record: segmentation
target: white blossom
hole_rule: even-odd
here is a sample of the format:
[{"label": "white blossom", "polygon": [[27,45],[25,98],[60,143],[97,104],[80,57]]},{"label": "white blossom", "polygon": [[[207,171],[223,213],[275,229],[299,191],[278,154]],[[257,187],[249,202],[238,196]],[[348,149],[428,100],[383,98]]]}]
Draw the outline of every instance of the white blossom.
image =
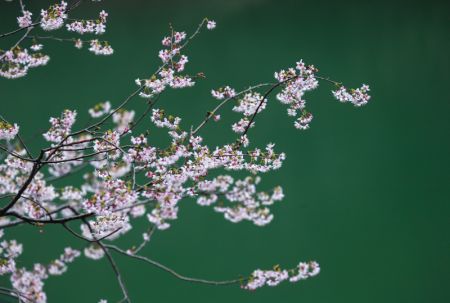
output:
[{"label": "white blossom", "polygon": [[43,45],[41,44],[34,44],[29,48],[34,51],[39,51],[43,49]]},{"label": "white blossom", "polygon": [[0,140],[5,140],[9,141],[14,139],[17,135],[19,131],[19,127],[17,124],[13,124],[13,125],[6,122],[0,120]]},{"label": "white blossom", "polygon": [[216,22],[213,20],[208,20],[207,25],[207,29],[209,30],[213,30],[216,26]]},{"label": "white blossom", "polygon": [[106,42],[102,42],[96,39],[90,41],[90,46],[89,51],[93,52],[96,55],[109,55],[113,54],[114,51],[112,47]]},{"label": "white blossom", "polygon": [[318,262],[312,261],[307,263],[303,262],[300,262],[296,269],[288,270],[284,270],[277,266],[274,267],[274,270],[262,270],[258,269],[254,271],[243,288],[252,291],[267,285],[272,287],[278,285],[284,281],[288,280],[291,282],[297,282],[315,276],[320,272],[320,268]]},{"label": "white blossom", "polygon": [[368,85],[363,84],[361,87],[362,88],[352,89],[349,91],[343,86],[342,86],[337,90],[332,92],[335,98],[341,102],[350,102],[354,105],[358,107],[365,105],[368,103],[371,97],[368,93],[370,89]]},{"label": "white blossom", "polygon": [[94,107],[89,109],[89,113],[92,118],[98,118],[103,116],[109,113],[111,109],[111,105],[109,101],[104,101],[106,102],[96,104]]},{"label": "white blossom", "polygon": [[[317,75],[318,69],[299,60],[295,66],[274,73],[276,82],[259,84],[239,92],[229,86],[211,90],[212,98],[219,100],[211,110],[202,112],[198,126],[180,114],[176,102],[172,110],[177,114],[170,115],[162,107],[156,108],[155,104],[167,91],[195,86],[198,79],[205,77],[203,73],[187,74],[185,70],[190,60],[184,53],[184,47],[205,27],[210,30],[216,27],[216,21],[205,19],[193,35],[171,29],[170,34],[162,39],[162,47],[157,54],[163,64],[155,71],[135,80],[137,87],[134,93],[113,110],[109,101],[100,102],[88,110],[90,117],[97,120],[78,129],[73,129],[77,118],[76,110],[64,110],[60,116],[50,118],[50,128],[42,134],[47,143],[38,155],[31,152],[18,136],[19,126],[0,119],[0,140],[5,140],[0,159],[0,196],[12,202],[4,204],[0,218],[0,274],[9,277],[12,289],[37,303],[47,303],[44,283],[49,276],[60,276],[82,254],[92,260],[102,259],[110,250],[117,250],[125,255],[144,258],[138,254],[150,240],[154,230],[166,230],[186,214],[179,212],[186,200],[193,200],[202,207],[208,207],[231,223],[247,222],[261,227],[271,223],[275,218],[273,210],[285,196],[282,186],[261,189],[261,175],[280,169],[286,158],[285,153],[276,150],[274,142],[254,147],[258,140],[252,136],[257,118],[266,108],[273,95],[284,105],[296,129],[309,129],[314,115],[307,110],[306,93],[317,88],[320,80],[325,80],[339,87],[331,93],[341,102],[349,102],[359,107],[370,101],[368,85],[348,90],[339,83]],[[12,227],[27,222],[38,228],[49,225],[63,226],[69,233],[87,242],[76,249],[67,246],[59,257],[47,263],[35,263],[31,269],[20,268],[23,245],[16,240],[5,240],[3,227]],[[104,34],[108,13],[101,11],[95,20],[73,19],[65,1],[41,11],[40,27],[47,31],[59,29],[67,22],[65,28],[73,34]],[[29,69],[47,64],[49,57],[41,53],[43,39],[36,37],[28,49],[18,44],[0,54],[0,76],[13,79],[27,75]],[[286,269],[276,266],[270,270],[257,269],[242,279],[243,289],[254,290],[264,286],[274,287],[285,281],[295,282],[313,277],[320,273],[320,266],[316,261],[299,263],[295,268]],[[227,122],[225,104],[241,117],[230,123],[233,137],[224,141],[217,137],[203,136],[203,128],[209,120]],[[127,236],[134,230],[143,237],[138,245],[131,245],[123,250],[108,243]],[[90,52],[99,55],[109,55],[114,52],[108,41],[88,40]],[[17,18],[20,28],[32,26],[31,12],[23,10],[23,15]],[[141,106],[129,101],[136,95],[143,97]],[[76,48],[82,48],[84,40],[71,38]],[[138,220],[144,220],[149,227],[144,231]],[[80,184],[71,183],[77,176],[81,177]],[[147,108],[142,112],[136,110],[142,106]],[[108,302],[102,298],[99,303]]]},{"label": "white blossom", "polygon": [[94,260],[98,260],[104,257],[104,253],[103,249],[99,246],[95,244],[92,244],[84,249],[84,253],[86,257]]},{"label": "white blossom", "polygon": [[57,143],[59,142],[70,133],[72,127],[76,120],[77,112],[75,111],[65,110],[62,114],[60,118],[56,118],[52,117],[49,121],[51,124],[51,128],[47,132],[43,134],[44,138],[48,141]]},{"label": "white blossom", "polygon": [[17,17],[17,22],[18,20],[19,27],[24,28],[28,27],[32,24],[32,20],[31,18],[32,14],[30,11],[24,10],[23,12],[23,16],[21,16]]},{"label": "white blossom", "polygon": [[50,7],[49,9],[45,10],[41,10],[41,20],[40,24],[43,30],[48,31],[50,31],[58,29],[62,27],[64,23],[64,21],[67,17],[66,11],[67,7],[67,3],[63,1],[59,4],[56,4]]},{"label": "white blossom", "polygon": [[82,35],[88,33],[92,34],[99,35],[104,33],[106,29],[106,19],[108,15],[104,10],[100,12],[99,17],[97,20],[84,20],[80,21],[76,20],[71,23],[67,24],[66,27],[69,32],[75,32]]}]

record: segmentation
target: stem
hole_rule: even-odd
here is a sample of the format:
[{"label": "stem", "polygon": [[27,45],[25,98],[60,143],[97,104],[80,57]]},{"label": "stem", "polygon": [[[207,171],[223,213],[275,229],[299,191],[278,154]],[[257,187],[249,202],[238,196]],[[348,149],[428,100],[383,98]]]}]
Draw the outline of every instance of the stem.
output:
[{"label": "stem", "polygon": [[206,284],[213,285],[229,285],[241,283],[243,279],[238,279],[219,281],[210,280],[194,278],[189,277],[182,275],[178,273],[174,270],[158,262],[146,257],[134,254],[130,254],[116,246],[110,245],[105,244],[104,246],[117,252],[128,257],[140,260],[150,264],[171,274],[177,278],[186,281],[196,283]]}]

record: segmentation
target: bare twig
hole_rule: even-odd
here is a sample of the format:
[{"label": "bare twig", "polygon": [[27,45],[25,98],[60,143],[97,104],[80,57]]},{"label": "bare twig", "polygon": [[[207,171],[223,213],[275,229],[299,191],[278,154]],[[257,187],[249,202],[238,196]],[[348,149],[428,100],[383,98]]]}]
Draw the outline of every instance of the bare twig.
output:
[{"label": "bare twig", "polygon": [[158,262],[146,257],[134,254],[130,254],[125,251],[114,245],[105,244],[104,246],[117,252],[128,257],[140,260],[150,264],[171,274],[177,278],[186,281],[195,283],[199,283],[213,285],[229,285],[241,283],[244,279],[237,279],[220,281],[216,281],[203,279],[193,278],[182,275],[178,273],[174,270]]}]

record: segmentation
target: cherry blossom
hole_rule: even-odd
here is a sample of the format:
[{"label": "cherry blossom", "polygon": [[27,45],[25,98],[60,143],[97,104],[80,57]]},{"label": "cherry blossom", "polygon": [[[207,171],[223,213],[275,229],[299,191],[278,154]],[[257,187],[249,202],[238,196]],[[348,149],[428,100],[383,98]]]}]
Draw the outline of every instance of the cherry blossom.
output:
[{"label": "cherry blossom", "polygon": [[37,53],[29,54],[28,50],[17,46],[12,49],[7,51],[2,55],[0,50],[0,63],[2,63],[2,68],[0,68],[0,76],[10,79],[14,79],[19,78],[25,76],[30,68],[33,68],[46,65],[50,59],[48,56],[41,53]]},{"label": "cherry blossom", "polygon": [[92,118],[98,118],[103,116],[109,113],[111,109],[111,103],[108,101],[105,102],[96,104],[93,108],[89,109],[89,113]]},{"label": "cherry blossom", "polygon": [[[22,15],[16,18],[20,28],[4,35],[5,36],[20,32],[21,29],[27,30],[25,35],[15,44],[10,49],[0,50],[0,76],[10,79],[14,79],[26,76],[31,68],[43,66],[47,64],[50,58],[47,54],[40,53],[44,46],[43,42],[49,40],[54,40],[62,42],[73,42],[76,48],[82,48],[84,42],[90,43],[89,51],[97,55],[110,55],[114,52],[108,41],[100,41],[96,39],[84,41],[75,37],[71,38],[63,38],[55,36],[50,36],[32,35],[31,32],[35,32],[39,29],[33,25],[39,25],[42,30],[47,31],[57,31],[63,28],[64,23],[68,20],[73,21],[65,26],[68,32],[81,35],[86,34],[94,34],[99,35],[104,33],[106,29],[106,20],[108,15],[105,11],[101,11],[98,18],[94,20],[77,19],[69,18],[69,13],[78,6],[77,2],[70,7],[65,1],[51,5],[48,9],[41,9],[40,16],[34,24],[31,18],[33,13],[25,9],[25,5],[21,2],[21,11]],[[32,39],[32,44],[29,48],[25,46],[28,39]],[[184,58],[180,64],[180,68],[187,62]]]},{"label": "cherry blossom", "polygon": [[67,3],[63,1],[62,0],[60,4],[56,4],[50,7],[49,9],[45,10],[41,10],[41,16],[42,18],[40,24],[43,30],[48,31],[50,31],[58,29],[62,27],[64,23],[64,21],[67,17],[66,11],[67,9]]},{"label": "cherry blossom", "polygon": [[9,141],[14,139],[18,133],[19,131],[19,127],[17,124],[13,124],[13,125],[6,122],[0,120],[0,140],[7,140]]},{"label": "cherry blossom", "polygon": [[103,42],[96,39],[90,41],[90,46],[89,51],[93,52],[96,55],[109,55],[113,54],[114,50],[112,48],[108,43],[109,42]]},{"label": "cherry blossom", "polygon": [[76,39],[75,42],[74,46],[78,49],[81,49],[83,46],[83,41],[80,39]]},{"label": "cherry blossom", "polygon": [[313,119],[313,115],[304,110],[303,109],[301,116],[295,121],[294,126],[298,129],[305,130],[309,128],[309,124],[312,120]]},{"label": "cherry blossom", "polygon": [[234,89],[228,86],[224,86],[226,87],[220,88],[217,90],[212,90],[211,93],[213,97],[219,100],[231,98],[235,96],[236,94],[236,93]]},{"label": "cherry blossom", "polygon": [[0,275],[4,275],[6,274],[15,272],[16,268],[16,264],[15,259],[22,254],[23,249],[22,244],[18,244],[16,240],[12,240],[8,241],[4,240],[0,244]]},{"label": "cherry blossom", "polygon": [[310,278],[316,276],[320,272],[320,268],[318,263],[314,261],[306,263],[301,261],[298,266],[294,269],[289,270],[281,269],[278,265],[272,270],[262,270],[258,269],[254,271],[243,288],[249,290],[255,290],[264,286],[268,286],[272,287],[278,285],[284,281],[288,280],[291,282],[296,282]]},{"label": "cherry blossom", "polygon": [[43,303],[47,302],[47,296],[43,289],[45,280],[51,275],[60,275],[67,271],[67,265],[80,255],[79,251],[70,248],[66,248],[63,255],[61,255],[59,259],[53,260],[50,264],[46,266],[38,263],[34,264],[33,270],[29,271],[24,268],[16,269],[12,274],[10,279],[14,290],[22,296],[22,297],[37,303]]},{"label": "cherry blossom", "polygon": [[73,21],[73,22],[66,25],[68,31],[71,32],[75,32],[82,35],[88,33],[99,35],[104,33],[106,29],[106,19],[108,15],[105,11],[101,11],[97,20],[91,20]]},{"label": "cherry blossom", "polygon": [[30,11],[24,10],[23,12],[23,16],[21,16],[17,17],[17,22],[18,20],[19,27],[24,28],[28,27],[32,24],[32,20],[31,18],[32,14]]},{"label": "cherry blossom", "polygon": [[208,20],[207,25],[207,29],[210,30],[214,30],[212,29],[216,28],[216,22],[213,20]]},{"label": "cherry blossom", "polygon": [[84,249],[84,253],[87,258],[94,260],[98,260],[104,257],[104,253],[103,249],[99,246],[95,244],[92,244]]},{"label": "cherry blossom", "polygon": [[33,44],[30,48],[31,50],[36,51],[42,50],[43,46],[42,44]]},{"label": "cherry blossom", "polygon": [[51,124],[51,128],[47,132],[43,134],[44,138],[48,141],[57,143],[61,141],[64,137],[68,135],[76,119],[77,113],[76,111],[65,110],[62,114],[60,118],[56,118],[52,117],[49,121]]},{"label": "cherry blossom", "polygon": [[[114,271],[123,296],[121,302],[130,302],[128,292],[114,259],[116,253],[153,265],[183,280],[216,285],[240,284],[243,289],[254,290],[264,286],[274,287],[285,281],[295,282],[316,276],[321,271],[318,262],[301,262],[294,268],[286,270],[277,265],[271,270],[257,269],[245,277],[222,281],[212,281],[183,276],[167,266],[140,254],[142,249],[151,242],[152,234],[156,231],[162,234],[178,220],[188,219],[181,210],[186,203],[196,203],[201,207],[208,207],[231,223],[246,222],[262,227],[276,219],[273,210],[286,197],[283,188],[278,185],[261,188],[261,176],[281,169],[287,156],[268,140],[263,145],[255,146],[252,134],[257,131],[257,120],[276,98],[287,107],[287,113],[293,120],[294,127],[301,130],[309,129],[314,115],[307,110],[306,93],[316,89],[321,81],[333,85],[332,94],[341,102],[349,102],[359,107],[370,101],[368,85],[348,91],[341,83],[319,75],[317,68],[300,60],[295,66],[274,73],[275,82],[256,84],[240,91],[229,86],[209,90],[215,101],[212,109],[200,115],[197,127],[176,111],[171,114],[165,110],[160,97],[170,89],[183,89],[194,86],[205,77],[203,73],[191,74],[184,73],[190,58],[184,52],[189,43],[205,28],[211,30],[216,27],[216,22],[205,18],[194,33],[176,31],[171,25],[169,34],[162,39],[162,48],[157,54],[162,63],[157,69],[135,79],[136,89],[122,102],[105,101],[96,104],[85,113],[90,115],[89,123],[78,121],[78,111],[66,109],[58,116],[49,118],[50,128],[42,134],[47,143],[38,152],[31,150],[18,134],[20,126],[0,118],[0,229],[0,275],[8,276],[12,285],[7,294],[30,302],[45,303],[48,299],[43,287],[48,277],[62,275],[69,269],[69,265],[82,255],[91,260],[108,262]],[[3,239],[5,230],[24,224],[35,226],[55,225],[85,243],[76,248],[66,247],[61,255],[48,263],[37,263],[30,269],[18,266],[24,245],[15,239]],[[17,18],[19,28],[26,32],[25,37],[8,50],[0,52],[0,76],[12,79],[27,75],[29,69],[46,64],[50,58],[42,53],[44,37],[31,35],[31,12],[22,9],[22,15]],[[42,10],[38,21],[42,30],[67,30],[71,34],[104,34],[108,14],[102,10],[96,20],[74,19],[68,16],[74,8],[63,2]],[[227,105],[239,117],[228,125],[217,124],[233,131],[236,139],[211,141],[202,133],[209,120],[219,121],[225,113],[223,109]],[[88,42],[90,51],[97,55],[109,55],[114,52],[108,41],[57,38],[60,41],[69,41],[79,48]],[[117,239],[130,237],[135,232],[141,237],[140,242],[123,249],[115,245]],[[143,97],[144,111],[138,110],[139,106],[133,107],[135,96]],[[58,181],[68,175],[80,181],[62,185]],[[30,47],[22,46],[25,38],[32,38]],[[147,227],[143,230],[136,220],[142,220]],[[164,139],[164,145],[154,138],[161,135]]]},{"label": "cherry blossom", "polygon": [[371,96],[367,94],[370,90],[368,85],[363,84],[361,87],[362,88],[352,89],[349,91],[343,86],[342,86],[337,90],[332,92],[335,98],[341,102],[349,102],[358,107],[365,105],[369,102]]}]

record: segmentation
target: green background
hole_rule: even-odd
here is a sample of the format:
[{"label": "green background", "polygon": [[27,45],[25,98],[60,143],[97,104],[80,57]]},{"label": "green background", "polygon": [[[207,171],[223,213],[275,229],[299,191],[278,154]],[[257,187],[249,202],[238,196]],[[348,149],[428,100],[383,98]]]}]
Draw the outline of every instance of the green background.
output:
[{"label": "green background", "polygon": [[[241,0],[213,1],[167,1],[106,1],[101,5],[87,1],[72,16],[95,17],[102,6],[110,14],[106,36],[116,51],[111,57],[96,57],[84,50],[77,50],[69,43],[47,42],[44,49],[52,58],[47,67],[32,70],[26,78],[15,80],[0,79],[0,111],[9,119],[19,123],[24,138],[31,138],[47,127],[49,116],[56,116],[65,108],[78,109],[81,122],[85,121],[87,108],[100,101],[109,100],[116,105],[135,89],[134,78],[149,76],[159,64],[157,53],[170,21],[176,29],[192,32],[204,16],[216,19],[218,26],[214,32],[203,32],[188,48],[188,72],[204,72],[208,78],[193,88],[165,94],[159,102],[169,112],[183,117],[184,126],[198,123],[216,103],[210,96],[209,90],[226,84],[238,89],[273,79],[273,72],[293,65],[301,58],[319,68],[321,75],[329,76],[351,87],[366,83],[372,87],[372,103],[360,109],[333,100],[327,83],[305,97],[315,118],[310,129],[304,132],[297,131],[283,106],[272,97],[267,110],[257,117],[257,126],[249,133],[254,146],[276,141],[276,149],[288,153],[282,170],[263,176],[263,188],[281,184],[287,197],[273,208],[275,219],[268,227],[259,228],[247,223],[231,224],[211,209],[198,206],[193,200],[181,201],[180,219],[169,230],[157,233],[143,253],[187,275],[212,279],[227,279],[250,273],[255,268],[270,268],[276,263],[288,268],[301,260],[317,260],[323,269],[319,277],[295,284],[285,283],[277,287],[248,292],[235,287],[214,287],[183,282],[149,265],[116,257],[134,302],[450,302],[449,281],[450,268],[449,215],[450,96],[449,89],[450,28],[449,7],[442,1],[358,1],[352,2]],[[80,258],[63,277],[48,278],[45,286],[50,302],[97,302],[101,297],[115,303],[121,294],[106,260],[98,262]],[[24,240],[24,253],[18,265],[30,266],[33,261],[45,263],[58,256],[65,245],[83,248],[83,241],[75,240],[59,227],[23,227],[6,231],[6,237]],[[225,143],[234,138],[229,125],[240,117],[228,107],[222,114],[223,120],[206,128],[203,134],[212,145]],[[0,3],[1,33],[15,28],[18,3]],[[137,224],[128,238],[118,242],[124,248],[139,240],[145,220]],[[35,151],[43,145],[42,139],[33,139],[31,143]],[[32,8],[46,7],[46,1],[33,1]],[[132,108],[143,108],[143,100],[135,99]],[[13,40],[3,39],[0,48],[6,48]],[[10,285],[2,278],[1,285]]]}]

